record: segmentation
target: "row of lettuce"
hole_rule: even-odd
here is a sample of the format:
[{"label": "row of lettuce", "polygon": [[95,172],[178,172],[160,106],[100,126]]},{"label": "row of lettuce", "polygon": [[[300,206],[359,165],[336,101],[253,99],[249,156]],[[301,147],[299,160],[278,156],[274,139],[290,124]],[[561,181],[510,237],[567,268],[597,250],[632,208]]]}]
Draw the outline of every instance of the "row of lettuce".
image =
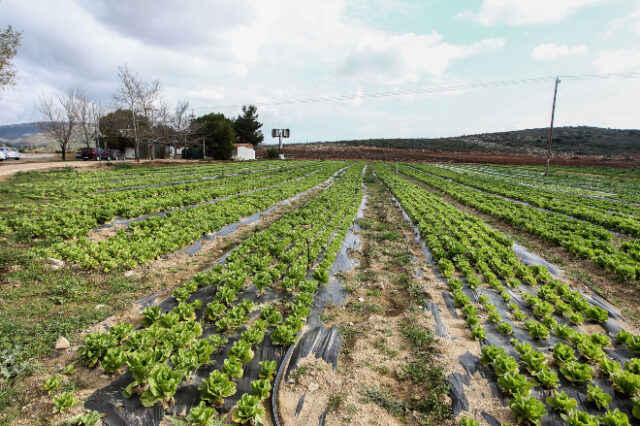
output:
[{"label": "row of lettuce", "polygon": [[[270,394],[277,364],[275,359],[265,359],[259,362],[259,368],[246,369],[248,363],[257,364],[256,350],[268,337],[273,345],[287,346],[294,343],[308,316],[318,287],[329,282],[329,271],[349,226],[354,219],[362,198],[362,163],[348,168],[327,189],[267,228],[245,240],[227,256],[225,264],[218,264],[208,271],[200,273],[172,293],[176,301],[172,309],[163,313],[158,305],[143,310],[142,328],[134,329],[133,323],[121,322],[111,327],[108,331],[88,334],[77,354],[87,367],[103,369],[106,374],[120,375],[127,369],[135,379],[122,391],[125,398],[138,398],[143,406],[171,406],[176,390],[197,380],[196,371],[211,373],[199,384],[200,401],[198,406],[192,407],[186,418],[174,418],[173,421],[196,425],[211,425],[227,398],[235,396],[245,371],[259,371],[258,377],[251,377],[250,386],[233,407],[232,420],[238,423],[260,424],[265,412],[261,404]],[[223,361],[212,366],[211,356],[223,352],[227,353]],[[199,298],[213,296],[213,300],[205,305]]]},{"label": "row of lettuce", "polygon": [[248,172],[268,168],[281,167],[284,163],[276,161],[263,161],[246,163],[216,163],[188,164],[177,166],[142,166],[123,168],[106,168],[85,170],[81,172],[70,168],[45,172],[35,172],[20,174],[0,188],[0,193],[20,199],[31,200],[43,200],[52,201],[77,198],[90,197],[99,192],[118,191],[135,188],[141,186],[174,184],[180,182],[214,178],[231,174]]},{"label": "row of lettuce", "polygon": [[449,179],[494,194],[503,196],[556,212],[569,215],[631,236],[640,236],[640,218],[638,214],[638,206],[599,198],[595,198],[518,184],[514,182],[508,182],[503,179],[473,174],[469,175],[461,171],[452,171],[439,167],[427,165],[417,165],[416,167],[438,176]]},{"label": "row of lettuce", "polygon": [[[569,425],[583,424],[629,425],[629,416],[640,416],[640,359],[630,358],[623,366],[614,360],[612,349],[625,348],[633,354],[640,355],[640,338],[622,330],[613,343],[604,331],[585,334],[577,327],[585,321],[603,325],[609,320],[607,311],[589,303],[581,293],[554,279],[545,267],[523,265],[511,249],[511,241],[504,235],[489,228],[477,217],[466,214],[425,189],[395,174],[384,165],[377,165],[376,173],[390,189],[417,226],[441,272],[448,280],[451,297],[463,316],[473,338],[487,343],[482,350],[482,361],[491,367],[496,376],[497,385],[510,400],[509,405],[517,421],[538,425],[550,410],[557,411]],[[615,389],[619,398],[630,398],[633,408],[627,412],[607,409],[612,399],[611,389]],[[569,385],[553,393],[544,403],[531,394],[532,387],[548,391],[557,390],[561,382],[558,371]],[[577,409],[578,402],[565,393],[570,392],[589,402],[587,411]],[[525,335],[536,347],[553,346],[551,358],[523,340]]]},{"label": "row of lettuce", "polygon": [[541,210],[537,208],[505,199],[499,196],[479,191],[470,187],[416,168],[423,168],[428,166],[411,166],[403,165],[398,168],[402,173],[441,191],[464,204],[474,208],[481,212],[494,216],[515,227],[537,236],[554,245],[560,246],[579,256],[592,260],[598,266],[613,272],[622,280],[640,281],[640,262],[624,247],[617,247],[610,232],[600,226],[581,220],[575,220],[558,213]]},{"label": "row of lettuce", "polygon": [[526,167],[491,165],[451,165],[440,165],[449,170],[485,175],[528,185],[559,190],[574,193],[611,199],[629,203],[640,203],[640,195],[638,191],[638,180],[630,175],[626,177],[624,171],[630,171],[634,169],[607,169],[607,175],[602,175],[602,171],[598,169],[553,167],[548,175],[544,175],[544,168],[532,166]]},{"label": "row of lettuce", "polygon": [[215,180],[197,180],[192,182],[176,184],[148,185],[121,191],[94,193],[86,196],[56,201],[21,203],[5,208],[4,215],[5,222],[18,238],[27,240],[38,238],[62,239],[87,235],[89,231],[117,217],[124,218],[135,218],[147,214],[181,208],[275,184],[319,170],[322,166],[309,163],[276,168],[270,167],[265,170],[259,169],[225,176],[221,175]]},{"label": "row of lettuce", "polygon": [[84,268],[99,268],[107,271],[119,266],[129,269],[152,260],[163,254],[173,252],[192,243],[207,234],[218,230],[224,226],[236,222],[241,218],[261,212],[277,203],[310,189],[326,181],[337,172],[349,164],[336,161],[311,173],[307,171],[289,172],[284,175],[280,184],[268,186],[249,193],[244,193],[211,203],[203,204],[192,208],[175,210],[167,213],[163,216],[151,216],[143,220],[134,222],[125,230],[120,228],[114,236],[97,241],[84,237],[55,244],[38,252],[40,256],[60,258]]}]

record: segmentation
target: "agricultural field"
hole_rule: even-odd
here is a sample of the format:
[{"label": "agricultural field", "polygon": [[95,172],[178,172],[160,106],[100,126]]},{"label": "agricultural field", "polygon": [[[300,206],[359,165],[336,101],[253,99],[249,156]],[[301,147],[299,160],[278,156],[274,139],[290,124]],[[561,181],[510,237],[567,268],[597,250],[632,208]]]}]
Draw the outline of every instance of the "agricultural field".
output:
[{"label": "agricultural field", "polygon": [[513,424],[626,425],[640,423],[640,173],[633,169],[554,167],[548,177],[538,166],[515,166],[303,160],[238,163],[191,163],[169,166],[120,166],[80,171],[72,169],[18,174],[0,184],[0,424],[49,425],[170,425],[275,424],[288,425]]}]

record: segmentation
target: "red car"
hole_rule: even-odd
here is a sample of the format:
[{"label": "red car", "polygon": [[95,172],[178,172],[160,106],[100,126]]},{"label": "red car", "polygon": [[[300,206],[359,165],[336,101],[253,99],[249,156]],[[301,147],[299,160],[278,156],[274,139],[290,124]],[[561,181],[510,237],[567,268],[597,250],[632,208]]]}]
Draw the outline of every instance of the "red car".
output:
[{"label": "red car", "polygon": [[101,148],[84,148],[82,151],[82,159],[86,161],[87,160],[109,160],[109,152]]}]

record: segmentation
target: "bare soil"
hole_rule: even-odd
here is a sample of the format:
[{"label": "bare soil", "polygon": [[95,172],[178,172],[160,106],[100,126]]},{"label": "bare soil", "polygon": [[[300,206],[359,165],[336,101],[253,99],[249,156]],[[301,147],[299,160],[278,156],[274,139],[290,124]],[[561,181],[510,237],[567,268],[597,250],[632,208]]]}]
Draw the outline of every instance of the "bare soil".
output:
[{"label": "bare soil", "polygon": [[[509,165],[544,165],[546,160],[544,156],[505,153],[501,152],[470,152],[440,151],[359,146],[336,145],[336,146],[293,145],[285,147],[285,157],[292,159],[316,159],[335,160],[339,159],[377,161],[437,162],[502,164]],[[638,167],[640,163],[640,156],[554,156],[551,160],[551,165],[582,166],[633,167]],[[265,148],[258,147],[256,156],[263,157]]]}]

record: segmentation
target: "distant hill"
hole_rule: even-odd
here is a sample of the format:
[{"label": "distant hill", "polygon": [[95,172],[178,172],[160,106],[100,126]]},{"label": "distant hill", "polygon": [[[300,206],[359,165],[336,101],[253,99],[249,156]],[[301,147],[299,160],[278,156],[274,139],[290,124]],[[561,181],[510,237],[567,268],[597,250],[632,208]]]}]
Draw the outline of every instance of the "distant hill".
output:
[{"label": "distant hill", "polygon": [[[51,152],[60,150],[58,143],[48,138],[40,129],[37,122],[23,123],[0,126],[0,145],[4,144],[18,148],[22,150],[44,151]],[[81,149],[84,145],[80,133],[75,133],[70,143],[69,150],[73,151]]]},{"label": "distant hill", "polygon": [[[492,152],[537,155],[545,155],[547,150],[549,132],[549,128],[538,128],[514,131],[489,133],[442,138],[388,139],[349,140],[332,142],[318,142],[287,145],[291,147],[305,147],[319,149],[331,149],[339,146],[362,147],[368,147],[438,151],[473,152]],[[640,154],[640,130],[623,130],[581,126],[579,127],[559,127],[554,129],[554,133],[552,150],[554,155],[573,156],[577,155],[596,156],[636,156]]]}]

